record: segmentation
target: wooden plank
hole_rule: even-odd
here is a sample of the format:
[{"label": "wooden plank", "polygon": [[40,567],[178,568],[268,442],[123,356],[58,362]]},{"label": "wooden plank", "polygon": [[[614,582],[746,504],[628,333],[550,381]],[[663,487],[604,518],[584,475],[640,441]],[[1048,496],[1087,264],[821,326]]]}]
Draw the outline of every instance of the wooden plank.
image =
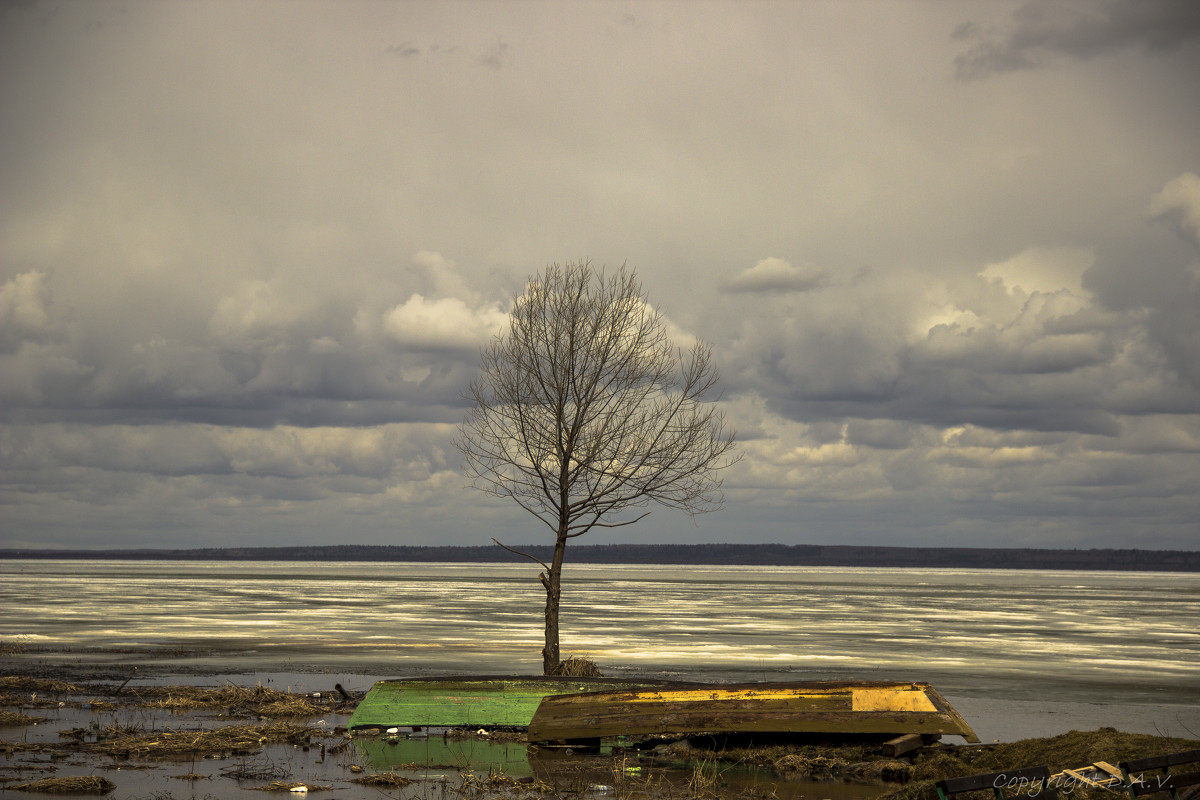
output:
[{"label": "wooden plank", "polygon": [[894,758],[921,748],[928,743],[928,735],[916,734],[906,734],[885,742],[882,748],[883,755]]},{"label": "wooden plank", "polygon": [[1091,787],[1104,789],[1108,788],[1107,781],[1103,784],[1098,782],[1083,771],[1076,769],[1066,769],[1055,777],[1063,775],[1067,776],[1077,783]]},{"label": "wooden plank", "polygon": [[1117,768],[1103,761],[1098,761],[1089,765],[1073,769],[1066,769],[1052,776],[1058,783],[1078,783],[1089,787],[1102,789],[1121,794],[1125,792],[1117,792],[1115,787],[1124,787],[1124,779]]}]

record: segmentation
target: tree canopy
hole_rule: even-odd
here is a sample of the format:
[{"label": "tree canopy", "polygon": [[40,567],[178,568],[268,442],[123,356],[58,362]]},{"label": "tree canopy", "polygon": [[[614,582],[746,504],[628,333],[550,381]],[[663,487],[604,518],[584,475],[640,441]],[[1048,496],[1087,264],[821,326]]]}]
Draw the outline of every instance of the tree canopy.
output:
[{"label": "tree canopy", "polygon": [[634,272],[623,267],[609,274],[585,261],[550,265],[515,298],[508,328],[481,350],[481,372],[468,391],[472,405],[456,440],[475,488],[514,501],[553,531],[556,545],[553,558],[542,577],[547,593],[545,667],[548,672],[558,665],[558,608],[563,553],[567,540],[594,529],[628,526],[645,517],[651,503],[695,515],[719,509],[723,503],[721,470],[736,461],[734,438],[715,402],[718,379],[710,346],[698,340],[686,347],[672,342],[661,314],[649,306]]}]

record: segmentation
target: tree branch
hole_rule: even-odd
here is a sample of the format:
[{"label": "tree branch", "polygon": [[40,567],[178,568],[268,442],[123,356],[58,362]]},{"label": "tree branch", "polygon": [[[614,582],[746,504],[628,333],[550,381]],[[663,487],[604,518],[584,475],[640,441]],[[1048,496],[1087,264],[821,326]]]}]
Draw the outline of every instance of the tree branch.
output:
[{"label": "tree branch", "polygon": [[544,562],[531,554],[516,550],[500,542],[496,539],[492,538],[493,542],[504,549],[517,555],[525,557],[541,565],[545,570],[549,571],[550,567]]}]

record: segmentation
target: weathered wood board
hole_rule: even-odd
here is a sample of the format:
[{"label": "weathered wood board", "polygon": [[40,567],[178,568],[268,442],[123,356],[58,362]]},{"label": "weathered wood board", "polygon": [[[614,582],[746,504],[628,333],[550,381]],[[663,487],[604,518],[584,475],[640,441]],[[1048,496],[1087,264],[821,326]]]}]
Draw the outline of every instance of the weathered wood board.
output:
[{"label": "weathered wood board", "polygon": [[549,677],[474,677],[377,681],[346,723],[349,729],[402,727],[417,728],[433,727],[526,728],[544,696],[585,692],[627,690],[665,686],[664,682],[607,678]]},{"label": "weathered wood board", "polygon": [[969,742],[979,742],[973,730],[938,692],[925,683],[863,683],[821,682],[711,686],[700,688],[616,691],[546,697],[540,704],[529,725],[530,742],[602,738],[614,736],[662,736],[710,733],[949,734],[962,735]]}]

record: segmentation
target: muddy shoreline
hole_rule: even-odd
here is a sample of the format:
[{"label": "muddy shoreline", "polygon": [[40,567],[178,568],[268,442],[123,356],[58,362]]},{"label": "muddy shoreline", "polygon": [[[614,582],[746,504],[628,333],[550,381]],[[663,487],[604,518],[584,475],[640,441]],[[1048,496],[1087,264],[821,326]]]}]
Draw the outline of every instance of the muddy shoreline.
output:
[{"label": "muddy shoreline", "polygon": [[[347,736],[344,723],[368,685],[336,688],[338,675],[320,672],[273,673],[266,683],[255,678],[267,673],[222,674],[197,664],[95,663],[85,654],[53,660],[29,651],[0,663],[0,796],[35,797],[36,782],[95,778],[91,790],[120,798],[263,797],[262,792],[325,792],[340,798],[590,798],[762,798],[827,800],[928,800],[934,779],[1045,763],[1056,771],[1102,760],[1110,762],[1200,747],[1200,740],[1120,732],[1112,728],[973,747],[943,742],[898,759],[884,758],[876,742],[785,741],[749,747],[703,741],[663,743],[654,748],[589,755],[539,752],[516,737],[505,740],[484,730],[425,743],[398,743]],[[1074,786],[1074,797],[1106,795]],[[285,674],[295,678],[294,685],[280,685]]]}]

